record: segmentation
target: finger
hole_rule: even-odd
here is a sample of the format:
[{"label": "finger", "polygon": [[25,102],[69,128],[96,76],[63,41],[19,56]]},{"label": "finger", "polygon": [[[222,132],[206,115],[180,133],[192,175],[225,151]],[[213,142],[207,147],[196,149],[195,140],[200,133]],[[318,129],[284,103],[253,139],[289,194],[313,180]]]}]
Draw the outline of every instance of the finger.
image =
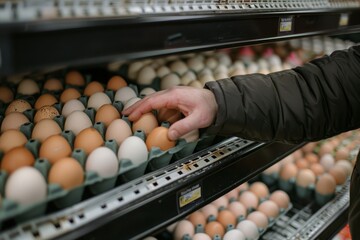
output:
[{"label": "finger", "polygon": [[134,108],[128,117],[130,121],[136,121],[143,114],[149,112],[154,109],[167,108],[174,108],[178,105],[178,101],[173,97],[168,94],[170,93],[164,93],[154,96],[153,96],[138,102],[139,103],[134,106]]},{"label": "finger", "polygon": [[171,140],[177,140],[177,139],[195,129],[199,128],[198,123],[198,117],[193,113],[185,118],[176,122],[170,126],[168,134],[168,138]]}]

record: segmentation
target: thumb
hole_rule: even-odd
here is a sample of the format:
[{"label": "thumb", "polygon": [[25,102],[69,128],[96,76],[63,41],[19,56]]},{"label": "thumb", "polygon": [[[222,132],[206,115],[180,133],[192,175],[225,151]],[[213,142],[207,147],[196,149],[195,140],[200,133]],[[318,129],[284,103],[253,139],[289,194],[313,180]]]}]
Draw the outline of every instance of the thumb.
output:
[{"label": "thumb", "polygon": [[173,141],[176,140],[187,133],[198,128],[196,124],[197,124],[197,122],[195,117],[193,113],[185,118],[176,122],[170,126],[168,133],[168,138]]}]

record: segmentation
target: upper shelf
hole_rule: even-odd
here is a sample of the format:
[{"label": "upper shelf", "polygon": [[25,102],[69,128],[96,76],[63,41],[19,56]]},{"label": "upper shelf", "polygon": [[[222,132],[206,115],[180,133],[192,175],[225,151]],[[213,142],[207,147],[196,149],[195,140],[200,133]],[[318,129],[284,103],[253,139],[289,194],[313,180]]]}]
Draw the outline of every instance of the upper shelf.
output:
[{"label": "upper shelf", "polygon": [[317,34],[341,33],[357,30],[360,26],[360,1],[335,1],[327,0],[317,1],[277,0],[217,1],[213,0],[191,1],[96,1],[68,1],[64,0],[44,1],[2,1],[0,3],[0,76],[38,70],[50,67],[58,67],[104,63],[120,60],[148,57],[200,50],[229,47]]}]

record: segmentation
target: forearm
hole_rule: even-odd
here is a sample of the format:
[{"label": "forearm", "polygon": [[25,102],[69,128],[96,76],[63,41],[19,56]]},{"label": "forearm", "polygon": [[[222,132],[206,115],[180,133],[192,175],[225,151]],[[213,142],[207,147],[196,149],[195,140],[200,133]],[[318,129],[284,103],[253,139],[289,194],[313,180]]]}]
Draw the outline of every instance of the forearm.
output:
[{"label": "forearm", "polygon": [[296,143],[296,142],[317,140],[337,134],[341,132],[359,127],[360,123],[360,61],[359,50],[352,49],[347,52],[338,52],[298,68],[267,75],[255,74],[235,77],[215,82],[208,83],[206,87],[213,91],[219,105],[219,110],[214,125],[209,128],[210,132],[227,135],[234,135],[260,141],[279,141]]}]

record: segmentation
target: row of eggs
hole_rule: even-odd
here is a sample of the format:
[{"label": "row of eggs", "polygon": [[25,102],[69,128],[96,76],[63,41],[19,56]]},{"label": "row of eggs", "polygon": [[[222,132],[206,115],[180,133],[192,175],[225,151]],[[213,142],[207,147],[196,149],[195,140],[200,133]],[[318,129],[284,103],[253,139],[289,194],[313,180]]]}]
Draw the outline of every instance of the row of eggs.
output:
[{"label": "row of eggs", "polygon": [[290,198],[284,191],[278,190],[270,194],[268,187],[261,182],[256,182],[250,185],[245,183],[197,211],[191,214],[185,219],[180,221],[170,228],[175,240],[187,239],[183,237],[187,235],[194,239],[213,239],[217,236],[220,239],[257,239],[262,231],[266,230],[270,223],[274,221],[280,214],[288,209],[290,205]]}]

